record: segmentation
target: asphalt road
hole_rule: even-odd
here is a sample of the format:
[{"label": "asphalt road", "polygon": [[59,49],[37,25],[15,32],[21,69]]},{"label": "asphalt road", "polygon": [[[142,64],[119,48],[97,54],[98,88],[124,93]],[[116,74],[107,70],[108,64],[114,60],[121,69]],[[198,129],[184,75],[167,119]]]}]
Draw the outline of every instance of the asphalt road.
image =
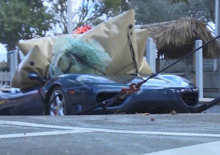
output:
[{"label": "asphalt road", "polygon": [[204,112],[202,113],[220,113],[220,105],[215,105],[217,106],[212,107]]},{"label": "asphalt road", "polygon": [[[220,113],[206,113],[204,114],[183,114],[151,115],[138,114],[134,115],[109,115],[77,116],[51,117],[42,116],[0,117],[0,154],[9,155],[41,155],[84,154],[101,154],[134,155],[151,153],[153,155],[177,154],[179,150],[180,154],[193,154],[193,153],[202,155],[206,153],[208,155],[220,154]],[[159,151],[166,151],[164,152],[157,152]]]}]

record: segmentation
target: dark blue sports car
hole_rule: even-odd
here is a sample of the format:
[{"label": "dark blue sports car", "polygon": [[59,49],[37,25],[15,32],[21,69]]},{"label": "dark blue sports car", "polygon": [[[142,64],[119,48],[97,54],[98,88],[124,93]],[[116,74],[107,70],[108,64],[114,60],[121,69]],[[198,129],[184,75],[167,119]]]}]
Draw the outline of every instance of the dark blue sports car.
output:
[{"label": "dark blue sports car", "polygon": [[[68,115],[91,114],[137,113],[169,113],[174,110],[178,113],[200,112],[206,110],[220,101],[220,97],[208,103],[198,107],[198,88],[189,81],[181,77],[173,75],[159,75],[166,69],[198,50],[192,51],[174,63],[160,71],[154,74],[147,62],[144,58],[146,50],[146,43],[149,36],[150,32],[145,30],[135,29],[134,23],[135,12],[130,10],[97,26],[84,34],[74,37],[70,35],[61,37],[48,37],[37,39],[33,39],[18,43],[18,47],[25,56],[20,63],[11,82],[11,86],[22,89],[8,92],[1,91],[0,95],[0,115]],[[124,89],[138,86],[145,81],[138,91],[121,94]],[[156,52],[153,50],[147,50],[147,52]],[[138,76],[141,75],[149,75],[149,77]]]},{"label": "dark blue sports car", "polygon": [[191,112],[191,109],[197,108],[198,98],[198,88],[194,86],[191,82],[181,77],[173,75],[159,75],[149,80],[141,86],[140,90],[125,97],[117,100],[112,104],[104,109],[103,106],[92,108],[89,108],[101,102],[112,98],[120,92],[122,88],[128,87],[132,83],[136,83],[141,81],[147,77],[128,75],[101,76],[88,74],[64,74],[52,79],[48,81],[39,78],[38,74],[32,73],[28,77],[34,80],[40,80],[43,84],[35,89],[19,91],[15,89],[7,92],[3,91],[0,94],[1,99],[0,102],[0,115],[72,115],[81,113],[84,114],[103,114],[126,113],[169,113],[173,110],[179,113],[186,113]]}]

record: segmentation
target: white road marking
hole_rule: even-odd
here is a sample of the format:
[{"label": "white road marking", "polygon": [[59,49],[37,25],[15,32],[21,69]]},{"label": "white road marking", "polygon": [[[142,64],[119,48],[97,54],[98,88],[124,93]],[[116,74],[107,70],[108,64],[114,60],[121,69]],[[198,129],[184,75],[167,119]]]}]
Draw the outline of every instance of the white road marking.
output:
[{"label": "white road marking", "polygon": [[[190,133],[172,132],[163,132],[145,131],[134,131],[124,130],[108,129],[90,128],[75,127],[65,126],[61,126],[42,124],[32,123],[13,121],[1,121],[0,119],[0,124],[19,126],[33,127],[40,128],[60,129],[69,130],[73,130],[76,132],[83,132],[87,131],[96,132],[113,133],[130,134],[136,134],[153,135],[171,136],[181,136],[198,137],[207,137],[220,138],[220,134],[214,134],[196,133]],[[59,135],[58,131],[57,134],[58,135]]]},{"label": "white road marking", "polygon": [[23,133],[9,134],[6,134],[0,135],[0,139],[9,138],[15,138],[28,137],[43,136],[58,135],[70,134],[77,133],[84,133],[93,132],[91,131],[85,131],[87,130],[82,131],[68,130],[59,130],[55,131],[51,131],[41,132]]},{"label": "white road marking", "polygon": [[38,128],[42,128],[57,129],[62,129],[71,130],[75,129],[73,127],[63,126],[49,125],[45,124],[29,123],[25,122],[11,121],[4,121],[0,120],[0,125],[8,125],[21,126],[34,127]]},{"label": "white road marking", "polygon": [[156,152],[149,153],[147,154],[142,154],[145,155],[179,155],[177,154],[186,155],[190,155],[188,154],[193,155],[220,155],[220,151],[219,147],[220,145],[220,141],[215,141],[217,142],[212,142],[201,144],[194,145],[185,147],[183,147],[172,149]]}]

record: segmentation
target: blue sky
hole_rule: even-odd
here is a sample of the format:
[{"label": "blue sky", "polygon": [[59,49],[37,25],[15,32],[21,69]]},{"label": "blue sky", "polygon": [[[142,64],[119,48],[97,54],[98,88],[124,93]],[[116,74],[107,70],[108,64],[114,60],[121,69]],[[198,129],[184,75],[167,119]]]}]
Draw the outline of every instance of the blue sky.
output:
[{"label": "blue sky", "polygon": [[6,52],[7,54],[7,52],[3,44],[0,44],[0,62],[4,61],[3,60],[7,61]]}]

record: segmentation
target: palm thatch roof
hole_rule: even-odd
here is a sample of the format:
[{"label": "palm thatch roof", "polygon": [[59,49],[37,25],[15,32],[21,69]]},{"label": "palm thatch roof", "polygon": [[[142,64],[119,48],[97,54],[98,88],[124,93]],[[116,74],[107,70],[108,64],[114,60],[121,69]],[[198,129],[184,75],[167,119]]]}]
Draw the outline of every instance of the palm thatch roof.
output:
[{"label": "palm thatch roof", "polygon": [[[158,52],[159,55],[163,55],[168,58],[173,59],[179,58],[190,52],[195,49],[195,41],[199,39],[203,40],[203,44],[209,41],[214,38],[211,33],[207,28],[205,23],[197,19],[193,18],[182,18],[175,21],[171,21],[167,22],[157,23],[146,25],[141,26],[138,28],[144,29],[148,29],[150,32],[150,37],[152,37],[157,46]],[[219,43],[216,40],[208,45],[203,48],[203,56],[206,58],[217,58],[220,53]]]}]

